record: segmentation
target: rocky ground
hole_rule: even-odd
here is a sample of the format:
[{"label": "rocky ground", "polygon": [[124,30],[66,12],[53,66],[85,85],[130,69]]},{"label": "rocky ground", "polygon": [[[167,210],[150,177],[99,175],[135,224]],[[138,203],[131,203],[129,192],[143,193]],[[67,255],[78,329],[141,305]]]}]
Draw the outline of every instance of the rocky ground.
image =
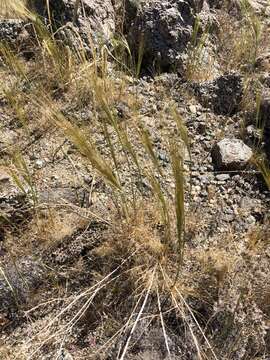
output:
[{"label": "rocky ground", "polygon": [[[0,31],[1,49],[0,132],[0,359],[251,359],[270,360],[270,244],[269,240],[270,176],[269,164],[270,150],[270,7],[267,1],[166,1],[98,1],[86,0],[76,6],[77,1],[57,0],[51,4],[49,15],[45,2],[36,0],[27,6],[38,13],[50,35],[45,32],[31,13],[4,2]],[[136,214],[123,220],[115,192],[81,143],[59,120],[58,112],[82,131],[90,144],[94,143],[103,159],[113,167],[111,144],[116,155],[122,190],[121,201]],[[178,268],[179,260],[175,237],[177,224],[174,207],[175,190],[179,185],[173,171],[172,141],[180,150],[184,165],[185,248],[182,267]],[[172,221],[172,242],[165,251],[166,223],[155,207],[152,173],[162,188]],[[115,119],[130,143],[120,144],[113,124],[106,126],[106,117]],[[155,157],[145,150],[141,138],[141,123],[150,136]],[[52,28],[60,53],[50,42]],[[135,71],[130,63],[129,53],[136,59]],[[105,93],[105,103],[99,92],[99,85]],[[179,121],[183,129],[177,137]]]}]

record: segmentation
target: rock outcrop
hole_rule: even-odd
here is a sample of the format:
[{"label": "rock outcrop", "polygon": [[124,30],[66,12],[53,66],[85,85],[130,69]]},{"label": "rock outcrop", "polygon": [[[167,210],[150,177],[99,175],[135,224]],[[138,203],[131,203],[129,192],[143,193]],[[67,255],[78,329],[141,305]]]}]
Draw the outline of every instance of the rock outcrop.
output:
[{"label": "rock outcrop", "polygon": [[0,19],[0,42],[12,48],[25,55],[31,53],[32,45],[33,41],[31,31],[31,26],[24,21],[19,19]]},{"label": "rock outcrop", "polygon": [[219,115],[232,115],[236,113],[239,109],[243,94],[243,90],[242,79],[241,75],[236,73],[227,73],[217,78],[212,81],[207,81],[201,84],[193,84],[194,91],[196,96],[203,106],[209,107],[215,113]]},{"label": "rock outcrop", "polygon": [[[114,8],[111,0],[84,0],[83,2],[74,0],[56,0],[50,2],[50,11],[57,27],[72,22],[77,28],[79,33],[88,44],[92,41],[97,44],[104,42],[111,38],[115,30],[115,17]],[[46,1],[36,1],[34,3],[34,7],[41,16],[48,17],[48,13],[46,3]]]},{"label": "rock outcrop", "polygon": [[135,18],[131,22],[128,34],[129,43],[131,48],[138,52],[141,43],[143,44],[144,58],[144,62],[150,66],[156,66],[163,70],[179,69],[183,62],[183,55],[187,49],[187,45],[190,41],[197,13],[201,11],[203,5],[203,1],[184,0],[170,0],[165,2],[162,0],[157,0],[149,2],[142,2],[137,8],[131,7],[133,12],[131,17],[136,14]]}]

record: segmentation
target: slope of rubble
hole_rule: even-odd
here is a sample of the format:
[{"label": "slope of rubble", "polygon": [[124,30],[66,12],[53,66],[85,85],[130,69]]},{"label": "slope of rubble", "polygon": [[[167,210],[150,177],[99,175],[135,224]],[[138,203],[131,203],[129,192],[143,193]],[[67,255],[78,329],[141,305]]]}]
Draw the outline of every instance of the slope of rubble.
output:
[{"label": "slope of rubble", "polygon": [[[36,0],[21,6],[1,1],[0,37],[0,359],[7,359],[185,359],[268,360],[270,356],[270,81],[270,5],[268,1],[144,0],[111,0],[95,1],[55,0],[47,7],[46,1]],[[179,216],[177,167],[172,148],[183,160],[183,207]],[[165,206],[171,219],[171,243],[167,244],[166,221],[158,202]],[[181,235],[184,246],[178,248],[179,217],[183,217]],[[122,214],[122,207],[132,214],[129,219]],[[89,147],[76,135],[83,133]],[[117,199],[117,185],[121,189],[120,204]],[[93,147],[98,153],[97,159],[91,157]],[[104,159],[105,168],[100,167],[100,159]]]}]

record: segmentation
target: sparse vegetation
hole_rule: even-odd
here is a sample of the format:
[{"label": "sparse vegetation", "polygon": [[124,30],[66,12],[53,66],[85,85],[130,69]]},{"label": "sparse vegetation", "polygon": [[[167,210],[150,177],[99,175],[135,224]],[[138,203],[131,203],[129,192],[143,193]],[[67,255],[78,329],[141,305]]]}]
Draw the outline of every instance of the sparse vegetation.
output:
[{"label": "sparse vegetation", "polygon": [[[127,34],[119,33],[110,41],[97,41],[92,32],[82,35],[76,26],[85,9],[80,1],[73,2],[71,22],[55,29],[53,13],[47,0],[46,20],[34,13],[34,3],[0,1],[2,17],[26,19],[31,25],[29,57],[7,41],[2,41],[0,48],[1,103],[0,172],[0,291],[1,359],[58,359],[62,358],[87,359],[210,359],[269,359],[269,262],[269,194],[254,174],[259,170],[270,190],[270,172],[267,157],[263,155],[263,136],[251,144],[261,155],[253,158],[254,168],[217,170],[210,164],[209,155],[222,126],[225,134],[233,132],[245,134],[246,121],[252,118],[255,130],[260,128],[260,96],[250,86],[261,77],[255,62],[266,46],[264,36],[267,25],[246,0],[242,4],[239,19],[220,9],[218,31],[209,27],[201,31],[198,19],[195,23],[183,66],[184,82],[179,84],[171,75],[152,74],[156,64],[145,66],[143,37],[136,51],[130,48]],[[236,114],[215,114],[215,110],[204,108],[190,89],[215,78],[211,72],[212,60],[204,58],[210,50],[219,73],[237,69],[248,85]],[[123,32],[125,19],[121,16],[119,28]],[[251,177],[241,185],[241,177]]]}]

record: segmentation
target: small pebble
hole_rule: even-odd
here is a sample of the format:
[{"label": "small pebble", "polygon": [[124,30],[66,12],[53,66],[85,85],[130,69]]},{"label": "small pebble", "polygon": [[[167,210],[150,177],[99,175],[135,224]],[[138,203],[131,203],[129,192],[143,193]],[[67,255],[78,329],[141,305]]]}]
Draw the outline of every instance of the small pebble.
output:
[{"label": "small pebble", "polygon": [[230,175],[228,174],[218,174],[217,173],[216,178],[218,181],[223,181],[221,182],[226,181],[230,179]]},{"label": "small pebble", "polygon": [[35,161],[35,168],[37,169],[41,169],[44,165],[44,161],[40,159],[39,159]]},{"label": "small pebble", "polygon": [[197,109],[195,105],[191,105],[190,104],[189,109],[192,114],[196,114],[197,113]]}]

